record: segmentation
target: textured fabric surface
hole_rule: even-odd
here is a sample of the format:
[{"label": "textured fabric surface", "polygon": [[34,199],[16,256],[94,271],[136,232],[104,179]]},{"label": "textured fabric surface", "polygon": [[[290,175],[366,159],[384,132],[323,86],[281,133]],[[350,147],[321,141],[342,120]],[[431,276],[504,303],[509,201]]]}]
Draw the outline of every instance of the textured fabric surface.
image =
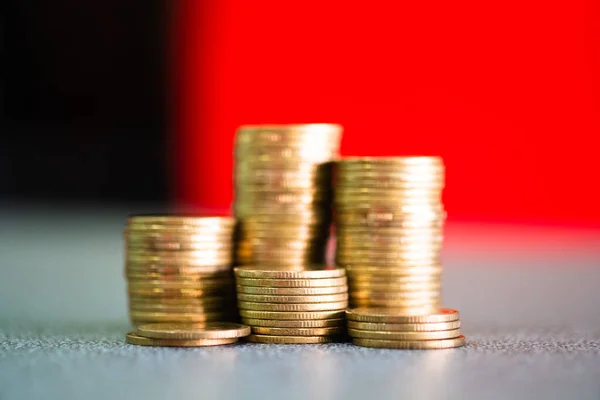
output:
[{"label": "textured fabric surface", "polygon": [[444,278],[444,299],[447,306],[459,309],[468,345],[460,349],[436,351],[405,351],[358,348],[349,344],[284,346],[251,344],[192,349],[144,348],[124,344],[124,334],[128,329],[122,272],[121,230],[126,212],[96,213],[70,211],[63,214],[3,214],[0,236],[0,399],[203,399],[397,399],[401,398],[504,399],[600,399],[600,233],[591,231],[571,231],[499,226],[449,225]]}]

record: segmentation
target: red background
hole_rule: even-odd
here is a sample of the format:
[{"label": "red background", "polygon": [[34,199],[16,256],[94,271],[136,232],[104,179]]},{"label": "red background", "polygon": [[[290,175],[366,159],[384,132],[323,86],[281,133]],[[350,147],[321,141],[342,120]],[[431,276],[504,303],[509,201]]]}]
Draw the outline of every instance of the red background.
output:
[{"label": "red background", "polygon": [[228,207],[231,201],[232,144],[236,126],[247,123],[334,122],[345,126],[342,155],[443,155],[447,168],[446,209],[453,218],[590,223],[600,223],[599,163],[600,103],[600,2],[576,0],[561,2],[508,0],[500,3],[468,1],[292,1],[184,0],[174,16],[173,58],[176,98],[174,105],[177,136],[177,199],[182,203],[213,207]]}]

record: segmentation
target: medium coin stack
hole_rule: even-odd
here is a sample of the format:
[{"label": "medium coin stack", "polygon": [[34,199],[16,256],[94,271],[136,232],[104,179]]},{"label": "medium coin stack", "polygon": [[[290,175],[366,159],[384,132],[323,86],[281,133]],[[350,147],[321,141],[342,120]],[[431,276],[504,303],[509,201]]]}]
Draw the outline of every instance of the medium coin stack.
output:
[{"label": "medium coin stack", "polygon": [[356,308],[347,311],[348,327],[348,333],[352,338],[354,344],[366,347],[404,349],[442,349],[465,346],[465,337],[461,335],[459,314],[456,310],[442,309],[424,314],[411,313],[404,310],[368,308]]},{"label": "medium coin stack", "polygon": [[239,312],[243,322],[251,327],[252,333],[247,339],[253,342],[263,343],[292,344],[324,343],[338,341],[346,332],[344,316],[348,303],[347,283],[345,271],[339,268],[333,269],[306,268],[298,270],[265,269],[246,266],[235,268]]},{"label": "medium coin stack", "polygon": [[234,153],[234,186],[235,198],[233,209],[239,224],[237,234],[236,265],[295,266],[324,263],[331,219],[332,183],[332,160],[337,159],[342,128],[332,124],[307,124],[303,125],[280,125],[242,126],[237,130]]},{"label": "medium coin stack", "polygon": [[441,200],[444,183],[444,165],[439,157],[351,157],[338,162],[335,193],[337,250],[336,262],[347,270],[350,292],[350,306],[355,307],[383,307],[413,309],[438,309],[441,304],[441,273],[440,254],[442,243],[445,214]]},{"label": "medium coin stack", "polygon": [[139,324],[135,332],[129,332],[126,336],[126,343],[131,344],[145,346],[172,347],[199,347],[225,345],[235,343],[241,338],[250,334],[250,328],[246,325],[224,322],[213,323],[210,322],[201,324],[163,323],[157,323]]},{"label": "medium coin stack", "polygon": [[223,321],[235,319],[234,290],[232,271],[232,246],[235,221],[232,217],[197,217],[168,215],[164,216],[138,215],[129,218],[125,231],[126,249],[125,274],[128,284],[129,305],[130,319],[134,325],[151,322],[200,323],[211,321]]}]

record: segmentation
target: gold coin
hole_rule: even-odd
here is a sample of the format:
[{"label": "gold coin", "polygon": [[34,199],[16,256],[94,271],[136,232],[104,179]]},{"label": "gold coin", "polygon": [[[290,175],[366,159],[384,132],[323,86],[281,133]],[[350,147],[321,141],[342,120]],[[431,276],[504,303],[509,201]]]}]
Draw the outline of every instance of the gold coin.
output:
[{"label": "gold coin", "polygon": [[159,251],[187,251],[210,252],[220,252],[224,251],[231,252],[233,247],[231,243],[232,239],[228,242],[215,243],[205,242],[198,242],[190,240],[164,240],[144,239],[130,238],[132,237],[126,239],[126,245],[128,249]]},{"label": "gold coin", "polygon": [[238,293],[237,296],[238,301],[256,302],[263,303],[322,303],[342,301],[348,301],[348,293],[328,295],[317,295],[295,296],[269,295],[257,295]]},{"label": "gold coin", "polygon": [[241,301],[238,300],[238,308],[245,310],[270,311],[304,312],[309,311],[316,311],[337,310],[346,309],[349,305],[347,300],[335,302],[321,303],[301,303],[297,304],[283,303],[264,303]]},{"label": "gold coin", "polygon": [[339,259],[341,264],[368,264],[372,262],[410,262],[416,260],[427,260],[438,261],[440,257],[440,248],[438,247],[434,249],[424,250],[418,249],[409,251],[387,252],[376,252],[371,250],[344,252],[343,249],[337,249],[336,255],[336,259]]},{"label": "gold coin", "polygon": [[407,218],[406,215],[394,215],[394,213],[379,211],[353,211],[352,213],[344,214],[336,210],[336,236],[340,238],[355,238],[359,240],[364,238],[368,240],[379,241],[396,241],[411,236],[442,235],[445,220],[439,216],[431,219],[415,218]]},{"label": "gold coin", "polygon": [[334,278],[310,279],[265,279],[243,278],[238,277],[236,280],[237,285],[248,286],[273,287],[305,288],[312,287],[323,287],[342,286],[346,286],[347,282],[346,277]]},{"label": "gold coin", "polygon": [[195,339],[191,340],[179,339],[154,339],[140,336],[132,332],[126,334],[126,343],[134,345],[165,347],[196,347],[213,346],[231,344],[237,342],[239,338],[225,339]]},{"label": "gold coin", "polygon": [[351,337],[362,338],[386,340],[406,340],[410,341],[419,340],[434,340],[449,339],[459,337],[461,334],[460,329],[456,329],[443,331],[430,331],[426,332],[416,331],[377,331],[361,330],[352,328],[348,328],[348,333]]},{"label": "gold coin", "polygon": [[240,309],[239,313],[242,318],[277,320],[312,320],[335,319],[343,318],[345,315],[345,310],[309,311],[311,312],[286,312],[268,311],[250,310]]},{"label": "gold coin", "polygon": [[232,292],[228,295],[220,295],[196,297],[166,298],[157,298],[138,296],[133,295],[128,297],[130,304],[153,304],[151,305],[158,304],[168,306],[177,306],[179,305],[188,306],[217,305],[229,302],[233,299],[236,299]]},{"label": "gold coin", "polygon": [[212,322],[199,325],[176,323],[165,323],[143,324],[138,326],[136,332],[138,335],[150,338],[163,339],[219,339],[238,338],[246,336],[250,334],[251,330],[249,326],[230,322]]},{"label": "gold coin", "polygon": [[306,344],[329,343],[339,341],[338,337],[334,336],[282,336],[266,335],[252,334],[247,337],[248,341],[257,343],[274,344]]},{"label": "gold coin", "polygon": [[186,285],[201,284],[206,281],[225,280],[233,281],[234,278],[231,270],[225,270],[221,272],[206,274],[176,274],[178,275],[170,274],[163,274],[151,272],[139,272],[134,270],[133,272],[125,271],[125,275],[129,281],[141,283],[154,281],[171,282],[178,284]]},{"label": "gold coin", "polygon": [[138,281],[130,279],[128,282],[128,287],[130,290],[145,289],[199,289],[220,288],[230,286],[231,288],[234,281],[233,279],[218,279],[209,279],[194,281],[187,281],[181,280],[177,281],[161,280],[146,280]]},{"label": "gold coin", "polygon": [[129,249],[126,255],[126,263],[138,265],[143,264],[156,264],[154,263],[165,264],[192,265],[199,266],[213,266],[231,264],[233,255],[231,251],[157,251],[135,250]]},{"label": "gold coin", "polygon": [[409,275],[392,276],[386,275],[382,276],[369,273],[353,272],[348,275],[348,282],[356,287],[365,286],[371,286],[388,285],[392,287],[406,286],[408,288],[419,285],[430,285],[433,287],[441,285],[441,274],[435,274]]},{"label": "gold coin", "polygon": [[[379,283],[375,284],[369,281],[350,281],[349,284],[352,293],[387,293],[391,292],[396,293],[412,293],[435,292],[439,293],[441,289],[441,283],[439,278],[437,282],[423,282],[399,284],[395,283]],[[359,295],[354,297],[361,297]]]},{"label": "gold coin", "polygon": [[257,334],[264,335],[287,336],[323,336],[340,335],[346,333],[346,329],[344,326],[338,327],[316,328],[282,328],[266,327],[252,326],[252,333]]},{"label": "gold coin", "polygon": [[459,320],[459,315],[458,311],[450,309],[439,309],[431,312],[427,311],[418,313],[414,312],[408,312],[404,309],[365,308],[355,308],[347,310],[346,315],[349,320],[360,322],[385,323],[405,324],[406,323],[418,324],[425,323],[437,323],[454,321]]},{"label": "gold coin", "polygon": [[345,326],[345,319],[340,318],[334,319],[308,320],[286,320],[264,319],[242,318],[242,322],[253,327],[264,327],[287,328],[316,328],[339,327]]},{"label": "gold coin", "polygon": [[307,266],[305,270],[301,271],[285,270],[277,270],[263,269],[255,267],[240,267],[233,269],[237,277],[246,278],[254,278],[259,279],[263,278],[270,279],[311,279],[336,278],[345,276],[345,270],[341,268],[328,268],[324,266]]},{"label": "gold coin", "polygon": [[193,276],[200,277],[204,276],[208,277],[212,276],[217,277],[226,274],[232,274],[232,268],[230,264],[211,266],[187,266],[178,264],[172,265],[164,265],[159,263],[139,264],[132,264],[128,263],[125,267],[126,275],[149,275],[153,274],[166,277],[171,276],[174,278],[180,276]]},{"label": "gold coin", "polygon": [[163,312],[130,311],[130,317],[136,321],[155,322],[203,322],[227,320],[230,313],[221,311],[208,313],[185,313]]},{"label": "gold coin", "polygon": [[231,290],[229,288],[219,287],[212,287],[203,289],[189,288],[183,288],[179,289],[167,288],[140,288],[128,289],[128,293],[133,296],[148,297],[188,297],[192,298],[204,296],[211,296],[226,293]]},{"label": "gold coin", "polygon": [[173,306],[158,304],[131,304],[130,302],[129,308],[131,312],[148,312],[171,313],[204,313],[219,312],[227,310],[235,310],[231,302],[226,304],[225,302],[220,304],[200,305],[193,306],[191,305],[179,305]]},{"label": "gold coin", "polygon": [[438,309],[441,305],[441,298],[409,299],[399,299],[387,300],[389,299],[358,298],[350,297],[350,303],[352,308],[370,307],[397,308],[421,308]]},{"label": "gold coin", "polygon": [[383,300],[381,301],[392,300],[396,300],[400,301],[403,300],[432,299],[437,301],[441,295],[440,290],[426,291],[376,291],[365,290],[361,291],[352,291],[348,294],[354,299]]},{"label": "gold coin", "polygon": [[367,241],[360,243],[351,243],[340,241],[337,242],[337,252],[344,254],[362,253],[366,252],[378,254],[379,253],[395,254],[414,253],[426,253],[424,254],[438,253],[441,249],[443,241],[441,237],[438,239],[432,239],[409,241],[402,243],[375,243]]},{"label": "gold coin", "polygon": [[243,286],[239,285],[236,288],[237,294],[269,295],[298,296],[323,295],[329,295],[347,293],[349,287],[345,286],[319,287],[311,288],[279,288],[271,287],[249,286]]},{"label": "gold coin", "polygon": [[392,277],[401,276],[423,276],[440,275],[442,272],[442,268],[439,263],[425,264],[419,264],[417,263],[400,265],[396,264],[390,265],[388,262],[387,266],[379,265],[370,265],[366,264],[360,265],[346,265],[345,267],[349,278],[352,278],[356,272],[356,274],[370,274],[374,276],[388,276]]},{"label": "gold coin", "polygon": [[461,324],[459,320],[454,320],[456,321],[433,323],[409,324],[375,323],[348,321],[347,324],[348,328],[372,331],[390,331],[413,332],[420,332],[443,331],[451,330],[460,328]]},{"label": "gold coin", "polygon": [[441,193],[438,198],[416,198],[384,196],[376,196],[358,195],[354,196],[341,194],[336,194],[334,202],[336,206],[347,210],[351,209],[354,205],[373,204],[383,204],[404,209],[404,207],[414,207],[424,211],[426,207],[436,211],[440,209],[441,199]]},{"label": "gold coin", "polygon": [[431,170],[440,171],[444,168],[443,160],[439,157],[433,156],[408,156],[386,157],[357,156],[355,157],[345,157],[337,161],[337,166],[339,171],[373,169],[389,167],[394,168],[410,169],[417,171],[423,170],[427,171]]},{"label": "gold coin", "polygon": [[381,340],[361,338],[357,338],[353,339],[353,344],[359,346],[377,348],[402,349],[443,349],[461,347],[465,345],[466,341],[465,337],[461,335],[462,336],[453,339],[431,340],[410,341],[390,340]]},{"label": "gold coin", "polygon": [[143,224],[168,225],[186,225],[212,227],[219,226],[234,226],[235,221],[232,217],[224,216],[193,216],[168,214],[144,215],[134,215],[129,217],[128,222],[130,224],[134,224],[138,223]]}]

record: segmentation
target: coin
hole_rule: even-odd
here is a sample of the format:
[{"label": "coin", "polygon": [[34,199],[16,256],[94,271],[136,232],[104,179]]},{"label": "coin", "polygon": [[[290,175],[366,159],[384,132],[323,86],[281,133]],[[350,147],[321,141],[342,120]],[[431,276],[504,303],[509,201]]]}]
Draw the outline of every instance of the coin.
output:
[{"label": "coin", "polygon": [[213,346],[231,344],[237,342],[238,338],[224,339],[194,339],[190,340],[174,339],[154,339],[140,336],[132,332],[127,333],[125,341],[129,344],[145,346],[170,347],[196,347]]},{"label": "coin", "polygon": [[305,270],[299,271],[274,270],[255,268],[257,267],[239,267],[234,269],[236,276],[244,278],[250,278],[285,279],[311,279],[336,278],[345,276],[345,270],[341,268],[327,269],[323,266],[310,266]]},{"label": "coin", "polygon": [[271,295],[296,296],[321,295],[328,295],[344,293],[348,292],[348,286],[317,287],[311,287],[305,288],[301,287],[297,288],[279,288],[273,287],[245,286],[239,285],[235,288],[238,294]]},{"label": "coin", "polygon": [[179,297],[188,297],[192,298],[204,296],[209,296],[222,294],[226,292],[228,288],[218,287],[209,287],[211,288],[200,289],[188,288],[174,289],[152,288],[138,288],[128,289],[128,295],[144,297],[158,297],[162,298]]},{"label": "coin", "polygon": [[317,295],[295,296],[271,295],[256,295],[240,293],[237,293],[237,299],[240,301],[267,303],[322,303],[343,301],[347,301],[348,297],[347,293],[327,295]]},{"label": "coin", "polygon": [[185,313],[163,312],[156,312],[134,311],[129,310],[131,318],[137,321],[154,322],[201,322],[227,320],[228,313],[220,311],[221,312],[203,313]]},{"label": "coin", "polygon": [[405,284],[389,283],[373,283],[369,281],[350,281],[349,284],[353,293],[384,293],[388,292],[399,293],[413,293],[436,292],[439,297],[441,283],[438,277],[437,281],[429,282],[403,283]]},{"label": "coin", "polygon": [[127,275],[132,275],[157,274],[161,276],[212,276],[217,277],[217,275],[228,274],[232,274],[232,269],[230,264],[211,266],[187,266],[175,263],[175,265],[167,265],[160,263],[136,264],[126,263],[125,270]]},{"label": "coin", "polygon": [[149,214],[141,214],[137,215],[131,215],[128,220],[129,225],[138,223],[142,224],[165,225],[187,225],[207,227],[226,226],[232,226],[236,223],[232,217],[222,216],[209,217],[207,216],[195,216],[168,214],[157,214],[153,215]]},{"label": "coin", "polygon": [[352,308],[368,307],[397,308],[420,308],[439,309],[441,306],[441,298],[429,298],[421,299],[417,298],[413,299],[395,299],[391,300],[383,299],[363,298],[365,299],[355,298],[351,296],[349,301]]},{"label": "coin", "polygon": [[345,319],[340,318],[334,319],[306,320],[287,320],[265,319],[246,318],[242,318],[242,322],[253,327],[265,327],[288,328],[317,328],[336,327],[345,326]]},{"label": "coin", "polygon": [[347,308],[348,304],[347,300],[335,302],[321,303],[303,303],[299,304],[281,303],[264,303],[241,301],[238,300],[238,308],[245,310],[270,311],[302,312],[313,311],[338,310]]},{"label": "coin", "polygon": [[231,303],[212,304],[210,305],[174,305],[151,304],[139,304],[141,303],[134,304],[130,303],[130,311],[135,312],[148,312],[171,313],[202,313],[219,312],[227,309],[230,310],[235,310]]},{"label": "coin", "polygon": [[349,278],[353,277],[354,273],[361,274],[368,273],[374,276],[388,276],[392,277],[401,276],[405,276],[409,277],[420,276],[438,275],[442,273],[442,266],[438,263],[434,263],[430,265],[424,264],[416,265],[412,264],[406,265],[395,265],[391,267],[388,262],[387,266],[377,265],[370,265],[366,264],[362,265],[346,265],[345,267]]},{"label": "coin", "polygon": [[197,274],[199,273],[165,274],[153,272],[148,272],[135,270],[131,271],[125,271],[125,276],[131,281],[140,283],[156,281],[179,283],[183,285],[183,286],[201,283],[205,281],[226,280],[233,281],[233,275],[231,270],[227,269],[219,272]]},{"label": "coin", "polygon": [[232,285],[234,281],[233,279],[205,279],[196,281],[176,280],[178,281],[160,280],[162,279],[154,280],[141,280],[143,281],[129,280],[128,286],[130,290],[159,288],[164,289],[204,289],[226,287],[224,286]]},{"label": "coin", "polygon": [[366,272],[353,272],[348,275],[348,282],[357,286],[368,286],[389,285],[390,287],[399,286],[413,287],[410,285],[430,285],[435,286],[440,284],[441,275],[439,274],[400,275],[399,276],[381,275],[376,275]]},{"label": "coin", "polygon": [[407,323],[403,324],[381,323],[373,323],[352,321],[348,321],[347,324],[348,328],[372,331],[386,331],[419,332],[444,331],[456,329],[460,328],[460,320],[455,321],[434,323],[426,323],[414,324]]},{"label": "coin", "polygon": [[335,336],[282,336],[266,335],[252,334],[247,337],[248,341],[257,343],[280,344],[308,344],[327,343],[334,342],[340,340]]},{"label": "coin", "polygon": [[384,323],[399,323],[397,324],[411,323],[415,324],[422,323],[435,323],[455,321],[459,319],[459,315],[458,311],[450,309],[439,309],[432,312],[428,311],[419,313],[407,313],[407,311],[402,309],[363,308],[356,308],[347,310],[346,315],[349,320],[361,322]]},{"label": "coin", "polygon": [[321,287],[346,286],[347,281],[345,276],[338,278],[308,279],[265,279],[243,278],[236,278],[236,283],[239,285],[248,286],[271,287],[307,288],[312,287]]},{"label": "coin", "polygon": [[311,312],[288,312],[266,311],[252,310],[240,309],[239,313],[242,318],[244,318],[278,320],[311,320],[334,319],[344,318],[345,314],[345,310],[309,311]]},{"label": "coin", "polygon": [[381,340],[362,338],[353,338],[353,344],[360,346],[378,348],[403,349],[443,349],[461,347],[466,344],[466,340],[464,336],[451,339],[433,340],[407,341],[393,340]]},{"label": "coin", "polygon": [[406,340],[410,341],[419,340],[432,340],[449,339],[459,337],[461,334],[460,329],[447,330],[443,331],[379,331],[361,330],[352,328],[348,328],[348,333],[351,337],[387,340]]},{"label": "coin", "polygon": [[410,291],[404,290],[396,291],[386,290],[388,291],[379,290],[375,291],[367,290],[361,291],[352,291],[348,294],[354,299],[383,300],[381,301],[390,300],[406,300],[429,299],[433,299],[438,300],[441,295],[440,290],[422,291]]},{"label": "coin", "polygon": [[234,296],[204,296],[195,298],[193,297],[169,298],[156,298],[148,297],[130,296],[129,301],[130,305],[163,305],[168,307],[185,306],[218,306],[229,303]]},{"label": "coin", "polygon": [[164,323],[144,324],[138,325],[136,332],[138,335],[150,338],[163,339],[217,339],[238,338],[246,336],[250,334],[250,326],[227,322],[211,322],[199,325],[176,323]]},{"label": "coin", "polygon": [[268,327],[252,326],[252,334],[283,336],[323,336],[340,335],[346,333],[346,329],[344,326],[338,327],[314,328],[282,328]]}]

